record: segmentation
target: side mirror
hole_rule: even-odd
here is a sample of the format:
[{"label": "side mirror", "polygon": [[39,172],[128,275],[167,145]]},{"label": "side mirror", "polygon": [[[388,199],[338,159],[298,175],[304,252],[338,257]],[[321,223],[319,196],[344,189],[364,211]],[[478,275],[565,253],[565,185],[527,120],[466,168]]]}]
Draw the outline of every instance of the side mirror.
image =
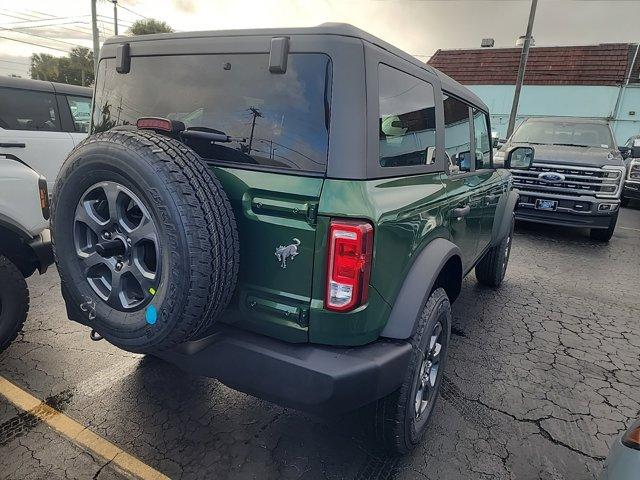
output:
[{"label": "side mirror", "polygon": [[618,149],[624,159],[628,158],[629,157],[631,152],[631,148],[629,147],[623,146],[619,146]]},{"label": "side mirror", "polygon": [[463,172],[467,172],[471,170],[471,151],[464,151],[458,153],[455,157],[455,163],[459,168],[459,170]]},{"label": "side mirror", "polygon": [[501,139],[497,137],[493,137],[492,140],[492,147],[495,148],[499,148],[505,144],[506,143],[506,139]]},{"label": "side mirror", "polygon": [[505,168],[509,169],[514,168],[512,169],[528,170],[532,165],[534,157],[534,149],[531,147],[517,147],[508,152],[505,161]]},{"label": "side mirror", "polygon": [[634,146],[630,148],[630,156],[633,158],[640,158],[640,145],[636,146]]}]

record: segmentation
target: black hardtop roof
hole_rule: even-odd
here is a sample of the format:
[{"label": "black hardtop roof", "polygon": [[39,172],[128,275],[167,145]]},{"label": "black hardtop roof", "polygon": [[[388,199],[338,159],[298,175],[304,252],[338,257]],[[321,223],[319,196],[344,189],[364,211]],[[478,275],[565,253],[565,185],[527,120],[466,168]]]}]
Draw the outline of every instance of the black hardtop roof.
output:
[{"label": "black hardtop roof", "polygon": [[475,94],[450,77],[391,44],[352,25],[344,23],[326,23],[313,27],[285,28],[250,29],[181,32],[135,36],[120,36],[108,38],[104,45],[138,42],[157,41],[177,41],[196,38],[268,36],[325,35],[329,35],[356,38],[377,46],[388,52],[405,60],[416,66],[437,76],[441,83],[444,90],[469,101],[475,105],[488,111],[486,104]]},{"label": "black hardtop roof", "polygon": [[21,78],[6,76],[8,77],[0,77],[0,87],[5,87],[23,89],[37,91],[56,93],[81,96],[90,97],[92,96],[92,88],[54,82]]}]

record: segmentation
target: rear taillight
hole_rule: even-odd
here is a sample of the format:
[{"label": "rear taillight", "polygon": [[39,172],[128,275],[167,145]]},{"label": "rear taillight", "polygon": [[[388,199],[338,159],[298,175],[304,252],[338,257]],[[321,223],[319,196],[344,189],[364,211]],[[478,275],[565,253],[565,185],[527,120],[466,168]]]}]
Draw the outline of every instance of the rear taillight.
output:
[{"label": "rear taillight", "polygon": [[640,420],[638,420],[632,424],[632,425],[625,433],[622,438],[622,443],[628,447],[638,450],[640,450]]},{"label": "rear taillight", "polygon": [[365,221],[339,220],[333,220],[330,225],[328,248],[328,263],[325,308],[334,311],[349,311],[367,302],[368,288],[372,261],[373,239],[373,226]]},{"label": "rear taillight", "polygon": [[38,186],[40,202],[41,209],[44,220],[48,220],[50,216],[49,198],[48,193],[48,189],[46,180],[41,176],[38,181]]},{"label": "rear taillight", "polygon": [[136,124],[137,128],[141,129],[145,129],[160,130],[170,132],[172,131],[172,124],[170,120],[162,118],[150,117],[145,117],[137,119]]}]

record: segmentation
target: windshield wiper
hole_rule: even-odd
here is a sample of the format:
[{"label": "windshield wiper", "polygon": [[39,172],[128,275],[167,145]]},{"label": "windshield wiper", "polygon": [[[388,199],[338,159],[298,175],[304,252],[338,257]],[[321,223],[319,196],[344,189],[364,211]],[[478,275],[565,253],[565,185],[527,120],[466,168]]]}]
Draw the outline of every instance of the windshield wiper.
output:
[{"label": "windshield wiper", "polygon": [[580,147],[586,148],[590,147],[586,145],[567,143],[554,143],[551,145],[565,146],[567,146]]},{"label": "windshield wiper", "polygon": [[246,138],[236,137],[232,137],[221,131],[205,127],[190,127],[178,133],[181,137],[192,138],[197,138],[207,140],[211,142],[222,142],[226,143],[235,142],[243,143],[246,142]]}]

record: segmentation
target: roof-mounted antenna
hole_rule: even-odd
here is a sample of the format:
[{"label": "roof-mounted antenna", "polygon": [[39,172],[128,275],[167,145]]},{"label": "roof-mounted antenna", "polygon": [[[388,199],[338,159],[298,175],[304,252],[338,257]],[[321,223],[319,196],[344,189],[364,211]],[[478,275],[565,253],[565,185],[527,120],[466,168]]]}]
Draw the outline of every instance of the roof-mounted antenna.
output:
[{"label": "roof-mounted antenna", "polygon": [[286,72],[287,66],[287,62],[289,51],[289,37],[273,37],[271,41],[269,63],[269,72],[277,74],[282,74]]}]

